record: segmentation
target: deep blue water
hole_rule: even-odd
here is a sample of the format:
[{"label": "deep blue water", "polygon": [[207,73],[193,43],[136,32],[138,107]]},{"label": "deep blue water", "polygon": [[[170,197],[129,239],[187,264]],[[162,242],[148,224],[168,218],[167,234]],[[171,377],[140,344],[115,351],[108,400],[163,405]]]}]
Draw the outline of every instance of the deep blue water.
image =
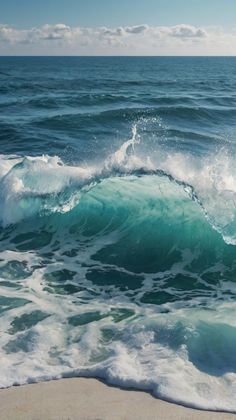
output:
[{"label": "deep blue water", "polygon": [[[74,159],[97,158],[97,153],[103,157],[109,147],[112,150],[126,139],[133,124],[144,118],[148,120],[146,125],[143,129],[145,138],[152,136],[158,141],[163,140],[169,147],[205,153],[213,146],[235,140],[236,70],[236,58],[169,58],[151,57],[143,58],[118,57],[112,58],[96,57],[84,58],[80,57],[60,58],[45,57],[11,58],[1,57],[0,62],[1,92],[1,144],[3,153],[15,153],[37,155],[41,153],[58,154],[70,160],[72,154]],[[160,126],[156,121],[152,122],[152,118],[160,121]]]},{"label": "deep blue water", "polygon": [[0,383],[1,387],[66,376],[79,375],[101,377],[109,383],[148,390],[158,397],[192,406],[220,410],[236,411],[236,325],[235,316],[236,266],[235,262],[236,228],[235,208],[236,198],[236,58],[166,57],[0,57],[0,302],[1,325],[0,344]]}]

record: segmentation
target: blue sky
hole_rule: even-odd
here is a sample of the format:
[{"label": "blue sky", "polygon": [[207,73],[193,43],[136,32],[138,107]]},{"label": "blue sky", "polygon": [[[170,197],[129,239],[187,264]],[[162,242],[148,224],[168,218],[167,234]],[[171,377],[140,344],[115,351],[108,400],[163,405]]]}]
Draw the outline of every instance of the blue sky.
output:
[{"label": "blue sky", "polygon": [[1,23],[14,25],[20,28],[28,26],[38,26],[47,23],[55,24],[62,21],[68,25],[96,26],[101,25],[111,26],[124,25],[137,25],[145,22],[150,25],[175,25],[179,23],[188,23],[194,25],[221,25],[227,28],[235,26],[236,10],[236,0],[39,0],[0,0],[0,15]]},{"label": "blue sky", "polygon": [[127,55],[236,55],[236,0],[82,0],[0,0],[0,55]]}]

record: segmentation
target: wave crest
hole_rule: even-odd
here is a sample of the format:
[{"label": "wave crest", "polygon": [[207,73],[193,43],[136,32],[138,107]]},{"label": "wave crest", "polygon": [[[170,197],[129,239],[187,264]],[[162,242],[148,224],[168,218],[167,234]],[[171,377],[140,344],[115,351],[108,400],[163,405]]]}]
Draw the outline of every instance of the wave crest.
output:
[{"label": "wave crest", "polygon": [[158,149],[151,157],[140,148],[140,140],[136,126],[133,126],[131,139],[123,143],[119,149],[109,156],[103,162],[84,166],[71,166],[66,164],[57,156],[49,156],[29,157],[22,158],[15,156],[0,156],[0,163],[0,219],[3,226],[17,223],[24,219],[39,215],[40,216],[52,213],[64,213],[72,210],[79,203],[81,196],[103,180],[118,177],[134,176],[138,177],[147,176],[166,177],[172,182],[181,186],[191,199],[201,208],[211,226],[219,232],[227,243],[236,245],[236,221],[235,217],[236,189],[236,173],[232,161],[226,153],[222,151],[217,155],[208,157],[199,164],[199,160],[189,155],[179,153],[169,154],[162,149]]}]

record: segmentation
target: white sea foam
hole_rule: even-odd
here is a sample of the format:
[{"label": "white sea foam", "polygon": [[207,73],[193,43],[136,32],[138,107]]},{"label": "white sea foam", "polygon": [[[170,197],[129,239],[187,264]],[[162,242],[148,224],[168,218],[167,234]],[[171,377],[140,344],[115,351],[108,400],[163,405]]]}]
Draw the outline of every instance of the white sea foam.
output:
[{"label": "white sea foam", "polygon": [[[236,381],[234,345],[231,334],[236,330],[236,323],[232,317],[232,312],[235,308],[234,304],[223,304],[215,311],[211,308],[207,311],[185,309],[177,310],[169,314],[157,314],[153,308],[141,308],[129,302],[128,308],[135,314],[131,317],[118,323],[113,323],[114,302],[99,298],[84,307],[77,304],[71,296],[49,295],[43,291],[42,271],[39,270],[33,282],[40,286],[34,298],[30,294],[31,303],[20,310],[14,310],[7,315],[7,319],[3,318],[4,329],[0,337],[1,359],[1,387],[67,376],[93,376],[103,378],[109,383],[129,388],[133,387],[150,391],[158,397],[192,406],[208,409],[236,411],[235,385]],[[52,315],[29,330],[22,331],[10,338],[7,327],[16,315],[30,313],[37,308]],[[85,325],[71,326],[66,321],[71,317],[97,311],[105,316],[99,321]],[[116,309],[127,308],[127,303],[120,302]],[[16,295],[26,298],[26,292]],[[32,279],[29,284],[32,288]]]}]

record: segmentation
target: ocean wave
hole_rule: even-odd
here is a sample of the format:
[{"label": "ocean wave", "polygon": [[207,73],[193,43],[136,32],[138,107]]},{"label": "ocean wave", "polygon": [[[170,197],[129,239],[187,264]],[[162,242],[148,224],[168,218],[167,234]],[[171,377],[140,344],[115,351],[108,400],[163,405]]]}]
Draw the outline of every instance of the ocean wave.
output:
[{"label": "ocean wave", "polygon": [[236,411],[234,394],[235,374],[235,323],[233,318],[235,283],[235,209],[236,177],[233,158],[224,149],[200,162],[192,155],[169,152],[162,147],[150,155],[145,152],[137,129],[134,125],[131,138],[105,159],[81,166],[65,164],[58,156],[30,156],[0,155],[0,240],[0,301],[2,328],[0,339],[1,373],[1,387],[71,376],[90,376],[99,377],[112,384],[146,390],[161,398],[197,407],[217,410]]},{"label": "ocean wave", "polygon": [[[82,167],[76,166],[68,166],[57,156],[52,157],[48,156],[17,158],[2,156],[0,163],[1,203],[1,220],[4,225],[15,223],[27,217],[31,217],[35,214],[41,214],[52,212],[65,212],[74,208],[78,203],[81,196],[96,185],[106,179],[111,179],[115,177],[135,177],[156,176],[157,187],[160,182],[159,177],[166,177],[172,188],[178,184],[180,198],[183,191],[189,200],[193,200],[205,216],[212,227],[221,233],[227,242],[234,244],[236,233],[234,226],[235,213],[236,175],[232,160],[223,150],[214,156],[208,156],[199,167],[199,160],[190,155],[178,153],[158,152],[151,157],[142,155],[143,150],[139,148],[140,139],[137,134],[136,126],[134,126],[132,138],[124,143],[118,150],[109,156],[103,162]],[[225,159],[222,166],[222,155]]]}]

